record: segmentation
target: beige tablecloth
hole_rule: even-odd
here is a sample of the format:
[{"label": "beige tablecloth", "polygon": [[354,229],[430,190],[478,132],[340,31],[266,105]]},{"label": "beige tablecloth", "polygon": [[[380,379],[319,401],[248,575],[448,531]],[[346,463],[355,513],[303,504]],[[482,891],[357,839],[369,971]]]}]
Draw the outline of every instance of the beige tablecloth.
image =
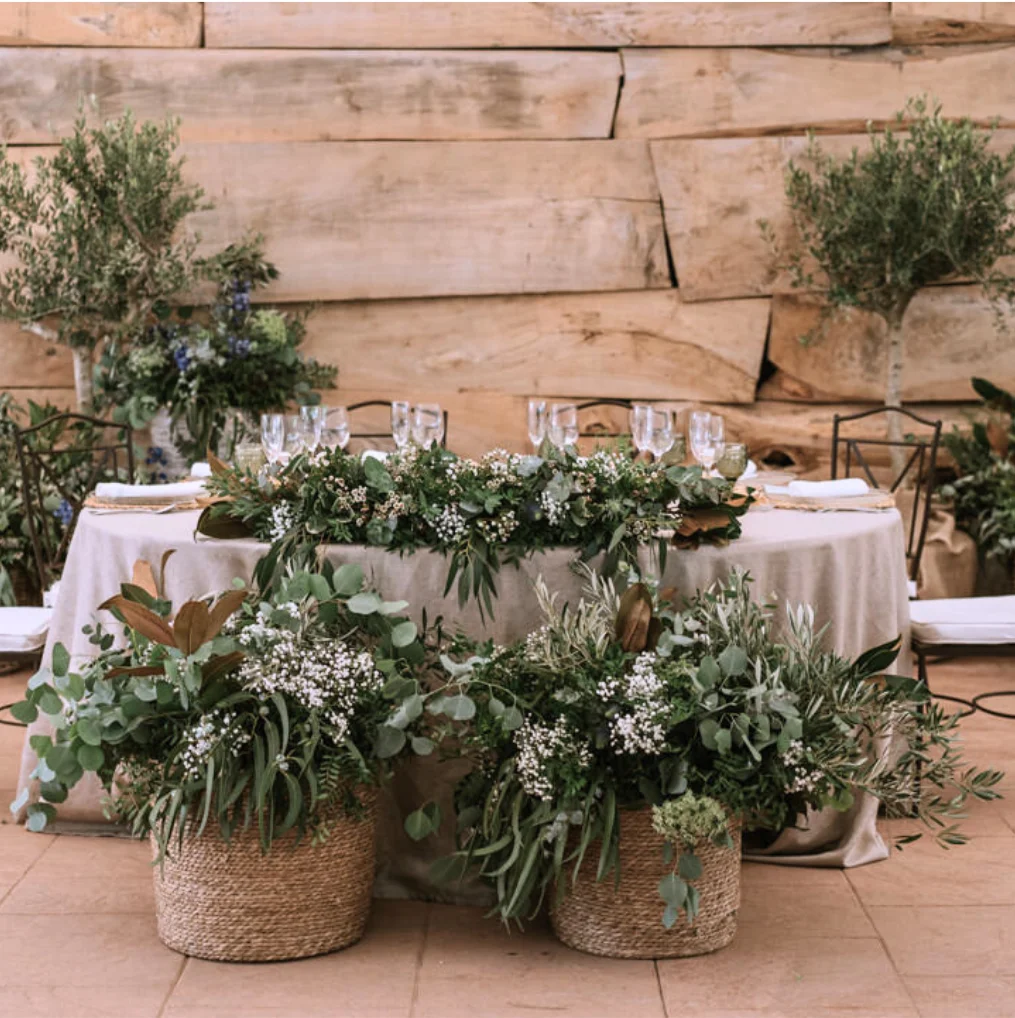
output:
[{"label": "beige tablecloth", "polygon": [[[724,548],[707,546],[694,551],[670,551],[663,583],[689,594],[725,576],[733,564],[746,568],[753,578],[755,597],[814,605],[818,626],[828,623],[831,646],[850,656],[902,633],[908,645],[908,605],[901,519],[896,511],[819,513],[755,508],[745,516],[742,537]],[[194,538],[195,512],[151,515],[84,511],[76,530],[60,589],[46,651],[60,641],[75,655],[89,655],[93,649],[80,628],[93,620],[95,606],[117,591],[139,557],[157,565],[165,549],[177,549],[167,568],[166,594],[175,602],[226,588],[235,576],[247,580],[266,547],[251,540],[220,542]],[[477,636],[483,633],[505,643],[522,637],[540,623],[530,583],[538,574],[570,601],[580,596],[581,579],[572,572],[573,549],[551,549],[501,573],[495,619],[482,623],[474,603],[460,611],[454,595],[442,598],[447,563],[431,551],[402,557],[374,547],[331,546],[329,556],[334,562],[359,562],[388,599],[408,599],[415,614],[425,607],[431,620],[440,613]],[[413,844],[402,832],[399,809],[410,810],[437,791],[447,817],[457,766],[427,759],[410,761],[393,782],[386,797],[379,835],[379,892],[389,894],[432,894],[427,868],[431,860],[445,852],[450,841]],[[797,865],[852,866],[884,858],[888,852],[876,829],[876,801],[862,798],[849,814],[826,811],[812,818],[807,831],[786,831],[769,851],[770,861]],[[94,823],[101,820],[98,783],[84,780],[59,809],[59,820]],[[19,787],[27,785],[36,761],[26,738]],[[898,671],[909,671],[908,648],[898,662]],[[40,719],[29,732],[44,730]]]}]

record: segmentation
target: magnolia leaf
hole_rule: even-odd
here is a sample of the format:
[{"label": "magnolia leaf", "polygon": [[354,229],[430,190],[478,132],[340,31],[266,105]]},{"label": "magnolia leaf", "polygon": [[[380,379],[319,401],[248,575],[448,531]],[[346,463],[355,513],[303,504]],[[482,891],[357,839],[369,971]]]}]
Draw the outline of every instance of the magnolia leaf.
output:
[{"label": "magnolia leaf", "polygon": [[106,673],[106,678],[110,679],[126,675],[129,676],[154,676],[164,674],[164,667],[156,665],[149,666],[123,666],[112,669]]},{"label": "magnolia leaf", "polygon": [[203,666],[202,673],[203,684],[207,684],[230,671],[243,660],[245,656],[244,652],[236,650],[226,654],[213,657]]},{"label": "magnolia leaf", "polygon": [[147,608],[129,600],[119,594],[100,604],[99,610],[109,610],[119,615],[130,628],[153,642],[172,647],[177,646],[173,631],[163,618]]},{"label": "magnolia leaf", "polygon": [[206,458],[211,470],[213,476],[221,476],[231,473],[230,467],[213,452],[210,447],[206,451]]},{"label": "magnolia leaf", "polygon": [[621,599],[616,621],[616,636],[625,651],[638,654],[645,649],[647,645],[652,614],[652,597],[647,587],[640,582],[630,586]]},{"label": "magnolia leaf", "polygon": [[243,603],[247,596],[245,587],[228,591],[219,598],[208,614],[208,620],[205,641],[214,639],[219,633],[225,623]]},{"label": "magnolia leaf", "polygon": [[210,623],[210,614],[207,604],[202,601],[188,601],[180,608],[173,625],[173,631],[176,645],[180,651],[187,655],[194,653],[207,640]]},{"label": "magnolia leaf", "polygon": [[217,540],[229,540],[247,538],[254,536],[251,526],[237,517],[232,516],[223,507],[224,503],[216,503],[205,508],[199,517],[195,529],[197,533]]},{"label": "magnolia leaf", "polygon": [[150,563],[142,558],[134,563],[131,582],[133,586],[137,587],[144,591],[154,600],[160,596],[153,569]]}]

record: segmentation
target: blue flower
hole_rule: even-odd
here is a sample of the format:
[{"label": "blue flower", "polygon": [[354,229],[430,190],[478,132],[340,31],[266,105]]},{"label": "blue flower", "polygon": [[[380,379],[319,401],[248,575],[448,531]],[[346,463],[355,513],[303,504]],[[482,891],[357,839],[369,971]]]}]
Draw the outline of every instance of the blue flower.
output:
[{"label": "blue flower", "polygon": [[74,517],[74,510],[70,503],[64,498],[53,512],[53,516],[65,527],[71,523]]},{"label": "blue flower", "polygon": [[162,447],[149,447],[145,462],[147,466],[164,465],[167,463],[165,452]]},{"label": "blue flower", "polygon": [[187,370],[191,362],[189,351],[185,343],[176,349],[174,353],[174,360],[178,371],[182,373]]},{"label": "blue flower", "polygon": [[245,312],[250,310],[250,299],[249,295],[251,287],[251,282],[234,278],[233,285],[232,307],[235,312]]},{"label": "blue flower", "polygon": [[237,339],[235,335],[230,335],[227,341],[230,355],[234,356],[240,359],[244,359],[249,355],[251,347],[251,341],[247,338],[243,338]]}]

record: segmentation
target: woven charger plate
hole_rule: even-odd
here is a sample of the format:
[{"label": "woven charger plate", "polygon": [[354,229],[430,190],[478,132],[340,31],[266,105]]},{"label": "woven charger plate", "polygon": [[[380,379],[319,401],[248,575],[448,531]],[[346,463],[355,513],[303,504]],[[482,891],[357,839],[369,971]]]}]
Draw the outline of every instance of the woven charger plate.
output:
[{"label": "woven charger plate", "polygon": [[866,511],[883,510],[895,508],[895,499],[889,491],[873,490],[866,494],[846,497],[818,498],[804,498],[758,492],[755,496],[758,505],[767,505],[777,509],[795,509],[809,511]]},{"label": "woven charger plate", "polygon": [[183,511],[203,508],[209,504],[211,500],[204,498],[178,500],[174,499],[154,500],[149,497],[108,499],[102,499],[92,494],[85,499],[84,507],[94,509],[135,511]]}]

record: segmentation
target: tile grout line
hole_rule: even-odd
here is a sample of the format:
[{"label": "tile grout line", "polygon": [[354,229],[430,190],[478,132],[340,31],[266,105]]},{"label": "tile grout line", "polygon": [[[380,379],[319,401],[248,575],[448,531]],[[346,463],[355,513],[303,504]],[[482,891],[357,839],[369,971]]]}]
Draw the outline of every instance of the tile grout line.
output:
[{"label": "tile grout line", "polygon": [[410,1005],[408,1013],[409,1018],[413,1018],[418,1000],[421,971],[428,938],[433,905],[427,902],[422,933],[416,957],[416,961]]},{"label": "tile grout line", "polygon": [[179,969],[168,990],[156,1014],[156,1018],[162,1018],[174,993],[180,982],[190,960],[189,956],[183,956]]},{"label": "tile grout line", "polygon": [[874,932],[900,983],[915,1012],[919,1015],[923,1014],[911,992],[905,977],[898,968],[895,958],[869,912],[865,903],[850,879],[848,868],[842,872],[853,896]]},{"label": "tile grout line", "polygon": [[669,1018],[665,997],[661,983],[661,979],[657,958],[652,961],[662,1012],[663,1018]]},{"label": "tile grout line", "polygon": [[[24,880],[32,870],[37,863],[50,851],[55,844],[58,836],[51,836],[52,840],[26,868],[13,884],[0,897],[0,906],[9,897]],[[31,832],[25,831],[30,836],[36,836]]]}]

